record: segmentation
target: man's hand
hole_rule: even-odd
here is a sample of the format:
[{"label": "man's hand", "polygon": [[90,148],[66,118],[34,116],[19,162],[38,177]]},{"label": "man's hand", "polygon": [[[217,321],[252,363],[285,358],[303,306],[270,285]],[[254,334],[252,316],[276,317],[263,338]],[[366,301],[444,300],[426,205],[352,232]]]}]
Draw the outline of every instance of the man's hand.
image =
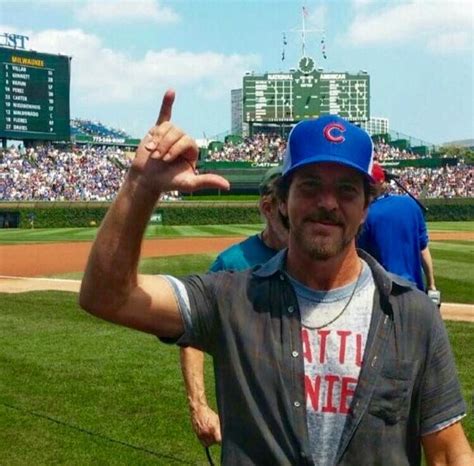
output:
[{"label": "man's hand", "polygon": [[216,175],[197,175],[194,171],[199,151],[194,140],[170,123],[174,95],[174,91],[166,91],[157,122],[140,144],[130,170],[107,214],[103,221],[93,245],[81,286],[80,305],[90,313],[109,321],[155,335],[176,338],[183,334],[184,329],[173,289],[164,278],[156,276],[138,276],[138,266],[143,236],[161,192],[176,190],[188,192],[207,187],[228,189],[230,183]]},{"label": "man's hand", "polygon": [[208,405],[201,405],[200,406],[191,410],[191,419],[194,431],[199,439],[203,446],[208,447],[217,443],[221,443],[221,434],[219,417]]},{"label": "man's hand", "polygon": [[181,192],[192,192],[199,189],[212,188],[229,190],[229,182],[218,175],[209,174],[197,175],[196,170],[196,163],[199,152],[198,148],[194,140],[170,122],[175,94],[173,90],[168,90],[164,95],[159,115],[156,123],[143,138],[137,150],[136,155],[131,167],[131,174],[135,176],[138,182],[151,192],[158,193],[177,190]]}]

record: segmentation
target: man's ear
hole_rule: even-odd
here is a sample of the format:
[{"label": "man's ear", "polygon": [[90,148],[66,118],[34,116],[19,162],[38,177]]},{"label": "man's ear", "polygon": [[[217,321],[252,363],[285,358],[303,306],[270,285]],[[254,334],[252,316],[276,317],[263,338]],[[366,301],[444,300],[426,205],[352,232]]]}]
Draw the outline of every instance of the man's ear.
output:
[{"label": "man's ear", "polygon": [[263,195],[260,199],[259,206],[260,213],[266,218],[271,214],[271,199],[267,196]]}]

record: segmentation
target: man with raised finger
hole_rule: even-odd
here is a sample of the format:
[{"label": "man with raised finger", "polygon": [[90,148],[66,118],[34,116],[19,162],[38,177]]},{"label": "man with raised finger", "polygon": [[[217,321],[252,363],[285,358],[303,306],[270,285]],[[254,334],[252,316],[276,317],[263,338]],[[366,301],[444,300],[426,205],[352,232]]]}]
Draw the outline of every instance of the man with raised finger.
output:
[{"label": "man with raised finger", "polygon": [[144,230],[160,193],[170,190],[191,191],[206,187],[228,188],[227,181],[215,175],[197,175],[194,170],[197,153],[196,143],[169,122],[174,93],[166,93],[158,121],[139,146],[133,165],[94,242],[80,293],[80,303],[88,312],[113,322],[202,349],[213,356],[218,407],[222,431],[222,464],[358,465],[363,464],[408,465],[421,464],[421,446],[429,464],[472,464],[472,453],[460,423],[466,412],[445,327],[437,310],[429,298],[404,279],[388,274],[373,258],[356,250],[355,237],[366,215],[371,196],[372,141],[365,131],[334,115],[298,123],[290,133],[279,190],[280,212],[289,226],[289,246],[260,267],[239,272],[222,272],[178,278],[167,276],[141,276],[136,273]]}]

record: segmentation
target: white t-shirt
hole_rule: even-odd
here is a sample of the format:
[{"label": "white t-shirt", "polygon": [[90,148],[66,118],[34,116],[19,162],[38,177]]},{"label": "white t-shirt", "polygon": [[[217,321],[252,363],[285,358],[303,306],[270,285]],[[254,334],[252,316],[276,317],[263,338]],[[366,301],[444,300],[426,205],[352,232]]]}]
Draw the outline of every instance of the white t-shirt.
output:
[{"label": "white t-shirt", "polygon": [[333,465],[335,460],[344,425],[357,384],[372,313],[375,284],[369,266],[364,262],[359,280],[343,287],[327,291],[315,291],[305,286],[291,277],[289,277],[295,289],[302,319],[302,341],[304,353],[307,421],[313,459],[316,465]]}]

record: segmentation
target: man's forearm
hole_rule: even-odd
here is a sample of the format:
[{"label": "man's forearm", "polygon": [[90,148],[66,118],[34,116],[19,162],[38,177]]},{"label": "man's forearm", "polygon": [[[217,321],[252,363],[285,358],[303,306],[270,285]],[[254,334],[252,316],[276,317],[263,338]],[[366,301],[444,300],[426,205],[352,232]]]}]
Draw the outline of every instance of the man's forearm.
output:
[{"label": "man's forearm", "polygon": [[433,263],[430,251],[428,246],[423,250],[421,252],[422,266],[426,277],[427,283],[427,289],[436,289],[434,274]]},{"label": "man's forearm", "polygon": [[200,406],[207,406],[207,400],[205,392],[204,371],[204,353],[201,351],[191,347],[187,347],[180,350],[182,372],[187,394],[188,403],[191,410],[195,409]]},{"label": "man's forearm", "polygon": [[208,405],[205,391],[204,374],[204,352],[191,347],[181,348],[181,365],[191,417],[191,421],[195,432],[201,443],[206,446],[221,442],[222,438],[219,417]]},{"label": "man's forearm", "polygon": [[151,191],[139,182],[139,176],[132,171],[130,171],[115,200],[104,219],[93,245],[83,280],[80,295],[81,305],[88,308],[116,308],[126,299],[131,287],[135,286],[137,281],[137,269],[143,235],[154,207],[159,197],[159,193]]}]

